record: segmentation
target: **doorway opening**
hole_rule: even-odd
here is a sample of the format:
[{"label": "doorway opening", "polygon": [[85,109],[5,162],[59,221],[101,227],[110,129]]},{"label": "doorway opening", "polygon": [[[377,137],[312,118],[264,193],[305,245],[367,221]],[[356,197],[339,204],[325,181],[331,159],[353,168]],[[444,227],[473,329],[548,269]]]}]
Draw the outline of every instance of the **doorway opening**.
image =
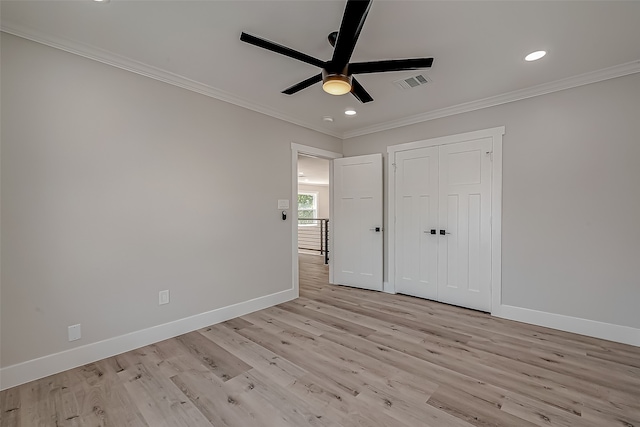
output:
[{"label": "doorway opening", "polygon": [[306,154],[298,153],[298,177],[297,210],[298,232],[298,253],[321,256],[324,264],[328,265],[329,259],[330,200],[329,193],[329,160]]},{"label": "doorway opening", "polygon": [[314,264],[311,270],[320,268],[324,270],[328,270],[329,282],[332,283],[332,260],[331,256],[333,233],[331,226],[332,208],[331,204],[332,196],[332,185],[331,181],[332,167],[332,160],[343,156],[339,153],[292,143],[292,217],[292,275],[293,287],[299,295],[300,273],[299,262]]}]

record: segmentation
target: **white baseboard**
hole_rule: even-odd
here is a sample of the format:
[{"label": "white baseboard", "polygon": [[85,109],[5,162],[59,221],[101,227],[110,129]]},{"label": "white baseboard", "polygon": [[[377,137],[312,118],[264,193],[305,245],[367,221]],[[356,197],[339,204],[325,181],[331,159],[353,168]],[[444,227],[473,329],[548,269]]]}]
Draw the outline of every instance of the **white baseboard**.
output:
[{"label": "white baseboard", "polygon": [[109,357],[199,329],[288,301],[297,298],[294,288],[217,309],[160,325],[53,354],[13,365],[0,369],[0,390],[6,389]]},{"label": "white baseboard", "polygon": [[562,315],[507,305],[501,305],[491,314],[494,316],[564,331],[622,343],[640,347],[640,329],[602,322]]},{"label": "white baseboard", "polygon": [[391,294],[395,294],[396,293],[394,287],[391,283],[387,282],[383,282],[383,292]]}]

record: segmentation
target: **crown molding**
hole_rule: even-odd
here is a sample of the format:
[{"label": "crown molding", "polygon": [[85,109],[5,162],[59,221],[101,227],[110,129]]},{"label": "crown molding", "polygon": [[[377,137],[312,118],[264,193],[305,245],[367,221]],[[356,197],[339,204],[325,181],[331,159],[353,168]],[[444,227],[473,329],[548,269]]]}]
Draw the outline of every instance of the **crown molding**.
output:
[{"label": "crown molding", "polygon": [[510,92],[495,96],[415,115],[400,119],[386,122],[346,132],[342,136],[343,140],[355,137],[387,130],[428,121],[449,116],[460,114],[521,100],[560,91],[594,83],[640,72],[640,60],[634,61],[595,71],[523,89]]},{"label": "crown molding", "polygon": [[254,111],[306,128],[344,140],[355,137],[374,133],[495,106],[607,80],[640,72],[640,60],[630,62],[539,85],[453,106],[414,115],[365,127],[342,133],[322,128],[312,123],[300,120],[264,105],[250,101],[232,94],[167,71],[97,48],[63,38],[49,35],[27,27],[3,21],[0,25],[1,31],[128,71]]},{"label": "crown molding", "polygon": [[341,139],[343,134],[328,130],[298,119],[261,104],[250,101],[227,92],[141,62],[130,59],[113,53],[109,51],[97,48],[64,38],[47,34],[24,26],[3,21],[0,25],[0,31],[93,60],[144,76],[194,92],[241,107],[254,111],[306,128]]}]

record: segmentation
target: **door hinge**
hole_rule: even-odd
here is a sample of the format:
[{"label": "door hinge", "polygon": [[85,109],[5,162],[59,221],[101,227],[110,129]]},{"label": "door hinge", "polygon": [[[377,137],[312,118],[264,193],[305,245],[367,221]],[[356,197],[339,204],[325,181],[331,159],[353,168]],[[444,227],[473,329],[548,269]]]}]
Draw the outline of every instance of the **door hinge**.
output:
[{"label": "door hinge", "polygon": [[490,161],[493,161],[493,151],[486,151],[485,155],[486,154],[489,157]]},{"label": "door hinge", "polygon": [[397,167],[396,163],[392,163],[392,165],[394,169],[394,173],[396,172],[397,168]]}]

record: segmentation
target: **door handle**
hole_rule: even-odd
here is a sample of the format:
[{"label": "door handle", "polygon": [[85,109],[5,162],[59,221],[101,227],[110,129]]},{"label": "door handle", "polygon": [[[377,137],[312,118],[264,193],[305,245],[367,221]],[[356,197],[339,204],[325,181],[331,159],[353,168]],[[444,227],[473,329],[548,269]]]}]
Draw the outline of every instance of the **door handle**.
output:
[{"label": "door handle", "polygon": [[426,230],[423,232],[426,234],[430,234],[434,235],[436,234],[436,230],[434,229],[432,229],[428,231]]},{"label": "door handle", "polygon": [[452,233],[447,232],[444,230],[440,230],[440,235],[447,235]]},{"label": "door handle", "polygon": [[368,230],[372,231],[379,232],[381,231],[381,227],[373,227],[375,228],[371,228]]}]

